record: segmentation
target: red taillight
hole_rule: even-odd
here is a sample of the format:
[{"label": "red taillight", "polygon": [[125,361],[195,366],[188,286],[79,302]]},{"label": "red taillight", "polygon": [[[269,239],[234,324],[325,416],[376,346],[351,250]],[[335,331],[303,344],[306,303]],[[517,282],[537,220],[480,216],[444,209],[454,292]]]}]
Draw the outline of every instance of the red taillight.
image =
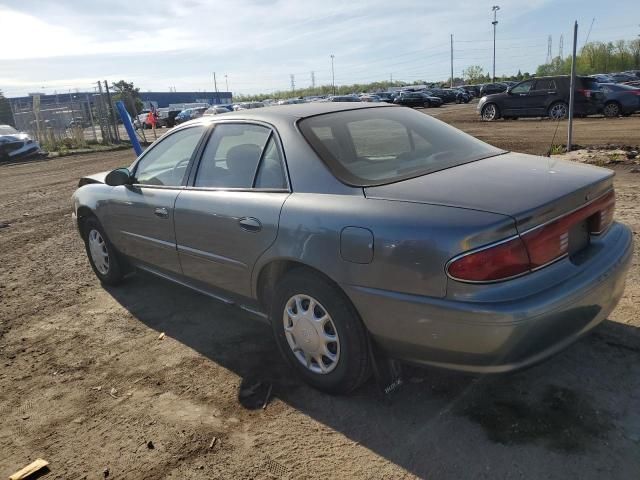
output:
[{"label": "red taillight", "polygon": [[592,94],[592,91],[587,89],[578,88],[577,90],[576,88],[576,92],[588,98],[590,98]]},{"label": "red taillight", "polygon": [[457,280],[472,282],[488,282],[502,280],[539,268],[566,256],[569,252],[569,240],[570,230],[580,222],[586,221],[589,233],[595,235],[603,233],[613,222],[615,203],[615,192],[611,191],[581,208],[551,222],[526,232],[519,237],[473,252],[461,255],[450,262],[447,268],[448,275]]},{"label": "red taillight", "polygon": [[509,278],[529,271],[529,257],[522,241],[519,237],[485,249],[464,255],[450,262],[447,271],[452,278],[464,281],[477,282],[489,282]]}]

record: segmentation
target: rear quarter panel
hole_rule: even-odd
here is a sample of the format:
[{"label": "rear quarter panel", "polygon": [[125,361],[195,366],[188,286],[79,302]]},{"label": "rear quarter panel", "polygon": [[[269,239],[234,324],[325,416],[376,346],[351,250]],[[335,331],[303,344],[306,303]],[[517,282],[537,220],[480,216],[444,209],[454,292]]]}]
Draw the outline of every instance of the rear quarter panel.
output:
[{"label": "rear quarter panel", "polygon": [[[363,196],[333,195],[294,193],[286,200],[281,213],[278,236],[275,242],[256,263],[253,275],[254,290],[261,269],[274,260],[295,260],[321,271],[339,284],[361,286],[436,297],[446,296],[447,280],[445,265],[450,258],[464,251],[516,234],[514,222],[507,216],[454,207],[384,200],[368,199]],[[347,226],[363,227],[371,231],[374,237],[373,260],[366,264],[349,262],[343,259],[340,253],[340,232]]]}]

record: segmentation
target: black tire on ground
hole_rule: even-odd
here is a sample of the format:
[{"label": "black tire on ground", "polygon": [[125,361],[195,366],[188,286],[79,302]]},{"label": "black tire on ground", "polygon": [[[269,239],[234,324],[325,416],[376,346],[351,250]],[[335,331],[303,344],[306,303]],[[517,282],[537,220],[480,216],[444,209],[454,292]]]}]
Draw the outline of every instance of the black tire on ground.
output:
[{"label": "black tire on ground", "polygon": [[[106,235],[101,225],[95,217],[90,217],[83,222],[82,230],[87,256],[90,264],[95,274],[102,283],[109,285],[117,285],[124,279],[124,266],[119,257],[117,252]],[[102,240],[108,261],[108,266],[106,271],[101,271],[95,263],[91,253],[90,238],[93,232],[97,232]]]},{"label": "black tire on ground", "polygon": [[554,120],[562,119],[567,118],[568,114],[568,105],[564,102],[560,101],[556,102],[549,106],[548,113],[548,117]]},{"label": "black tire on ground", "polygon": [[606,103],[603,108],[603,113],[605,117],[616,117],[620,115],[622,110],[620,104],[614,101],[611,101]]},{"label": "black tire on ground", "polygon": [[[339,394],[349,393],[364,383],[371,374],[371,362],[368,345],[368,334],[355,309],[344,293],[337,287],[319,275],[304,269],[295,269],[288,273],[277,285],[271,306],[269,316],[277,344],[282,354],[297,373],[310,385],[325,392]],[[320,303],[335,325],[335,334],[339,340],[339,355],[334,370],[324,374],[313,372],[296,357],[287,339],[284,326],[285,310],[289,301],[296,295],[306,295],[313,298]]]},{"label": "black tire on ground", "polygon": [[482,107],[481,116],[482,120],[487,121],[492,121],[496,120],[500,118],[500,113],[499,109],[497,105],[493,103],[488,103]]},{"label": "black tire on ground", "polygon": [[429,108],[431,107],[431,103],[429,101],[425,101],[423,104],[423,108]]}]

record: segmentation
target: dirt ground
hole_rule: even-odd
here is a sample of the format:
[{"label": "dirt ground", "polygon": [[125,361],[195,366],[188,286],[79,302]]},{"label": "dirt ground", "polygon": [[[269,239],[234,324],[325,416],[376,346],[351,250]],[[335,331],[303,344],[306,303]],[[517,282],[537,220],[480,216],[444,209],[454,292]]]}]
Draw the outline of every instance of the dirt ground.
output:
[{"label": "dirt ground", "polygon": [[[624,298],[608,320],[590,335],[544,364],[520,373],[504,376],[474,377],[428,369],[405,368],[406,384],[389,400],[383,399],[372,381],[349,397],[331,397],[307,387],[294,377],[279,356],[269,328],[241,311],[145,274],[131,277],[121,288],[103,288],[88,266],[81,240],[72,226],[70,197],[81,175],[130,164],[134,155],[129,151],[115,152],[0,165],[0,261],[0,478],[5,478],[40,456],[51,463],[46,479],[243,479],[302,478],[559,479],[640,479],[640,343],[638,243]],[[543,152],[550,141],[551,121],[478,123],[473,105],[444,107],[437,116],[501,147],[535,153]],[[576,143],[640,143],[640,117],[614,120],[590,119],[576,121]],[[629,173],[629,165],[616,167],[617,219],[640,231],[640,174]],[[273,398],[263,410],[264,387],[247,396],[257,381],[273,384]]]}]

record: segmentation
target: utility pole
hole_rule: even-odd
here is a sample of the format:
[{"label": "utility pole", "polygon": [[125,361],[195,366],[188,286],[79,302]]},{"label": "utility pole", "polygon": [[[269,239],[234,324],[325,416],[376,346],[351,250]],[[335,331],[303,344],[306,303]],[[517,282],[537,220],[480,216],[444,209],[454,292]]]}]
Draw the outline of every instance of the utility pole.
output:
[{"label": "utility pole", "polygon": [[334,65],[334,55],[332,54],[330,55],[331,61],[332,81],[332,94],[335,95],[336,93],[335,84]]},{"label": "utility pole", "polygon": [[573,119],[575,95],[576,73],[576,53],[577,43],[578,23],[576,19],[574,26],[573,48],[571,70],[570,95],[569,102],[568,134],[567,146],[566,151],[568,152],[572,150],[573,124]]},{"label": "utility pole", "polygon": [[390,77],[390,83],[393,83],[393,75],[391,72]]},{"label": "utility pole", "polygon": [[492,8],[494,19],[492,23],[493,27],[493,77],[492,75],[493,80],[491,80],[495,83],[496,76],[495,75],[495,71],[496,49],[496,28],[498,23],[497,18],[497,11],[501,9],[498,5],[494,5]]},{"label": "utility pole", "polygon": [[290,78],[291,88],[292,92],[295,91],[295,76],[294,74],[290,74]]},{"label": "utility pole", "polygon": [[453,57],[453,34],[450,35],[451,45],[451,76],[450,87],[452,87],[453,89],[454,83],[454,76]]},{"label": "utility pole", "polygon": [[217,85],[216,72],[213,72],[214,86],[215,91],[216,95],[216,104],[221,104]]},{"label": "utility pole", "polygon": [[226,74],[224,75],[225,81],[226,91],[229,92],[228,79],[228,75]]},{"label": "utility pole", "polygon": [[561,33],[559,41],[559,55],[560,59],[563,59],[563,36]]},{"label": "utility pole", "polygon": [[549,64],[550,64],[552,60],[553,56],[552,55],[552,37],[550,34],[548,37],[547,53],[546,62],[544,63]]},{"label": "utility pole", "polygon": [[120,142],[118,131],[117,123],[113,106],[110,92],[108,82],[104,79],[105,89],[107,94],[108,106],[108,112],[110,112],[112,123],[114,130],[114,134],[115,142],[118,143]]},{"label": "utility pole", "polygon": [[310,72],[311,76],[311,85],[312,89],[315,89],[316,85],[315,80],[315,72],[313,71]]}]

